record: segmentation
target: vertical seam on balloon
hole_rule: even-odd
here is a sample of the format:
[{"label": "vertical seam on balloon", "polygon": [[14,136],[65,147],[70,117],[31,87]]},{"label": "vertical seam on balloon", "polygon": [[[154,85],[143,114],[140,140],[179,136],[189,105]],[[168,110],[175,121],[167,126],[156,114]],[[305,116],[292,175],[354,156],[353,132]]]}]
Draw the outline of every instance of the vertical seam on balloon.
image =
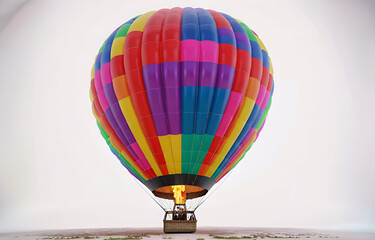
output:
[{"label": "vertical seam on balloon", "polygon": [[[218,181],[227,173],[234,168],[243,157],[242,153],[247,152],[255,141],[260,132],[255,128],[259,126],[255,126],[256,120],[259,116],[256,116],[252,125],[239,145],[233,152],[231,156],[229,156],[226,165],[222,167],[221,173],[213,173],[218,175],[214,178]],[[265,85],[266,91],[264,96],[258,96],[257,99],[258,101],[258,97],[263,97],[262,98],[259,108],[260,110],[262,105],[266,104],[266,110],[262,111],[261,120],[258,124],[262,121],[264,125],[265,118],[264,117],[268,114],[268,110],[270,106],[270,102],[272,98],[271,92],[268,88],[268,85],[271,84],[273,88],[273,78],[272,74],[273,72],[272,63],[269,58],[268,53],[264,45],[258,36],[252,31],[248,28],[246,24],[241,23],[245,30],[247,29],[250,31],[246,31],[247,35],[252,33],[261,47],[266,53],[266,62],[268,59],[268,63],[263,63],[263,68],[268,65],[267,81]],[[269,95],[266,100],[267,91]],[[259,113],[256,114],[259,115]],[[253,133],[250,132],[253,131]]]},{"label": "vertical seam on balloon", "polygon": [[[112,93],[116,98],[116,102],[112,103],[108,102],[109,108],[112,113],[114,120],[117,124],[120,130],[124,136],[128,147],[133,149],[135,156],[136,161],[140,163],[139,164],[145,174],[146,173],[149,163],[143,160],[142,161],[142,156],[140,156],[138,151],[134,147],[138,145],[135,140],[135,138],[133,143],[129,138],[134,137],[130,131],[131,136],[128,135],[125,128],[128,126],[126,120],[121,112],[120,120],[115,112],[115,108],[114,104],[117,104],[120,112],[121,108],[118,104],[117,98],[114,91],[112,89],[113,93]],[[103,49],[103,52],[100,59],[101,63],[101,67],[102,71],[100,72],[101,76],[101,82],[102,80],[104,94],[107,100],[110,98],[111,93],[107,92],[105,87],[111,84],[113,89],[112,77],[110,71],[110,59],[112,44],[118,29],[114,31],[108,39]],[[109,54],[109,61],[105,63],[106,59],[106,55],[104,54]],[[102,67],[108,67],[109,71],[104,72]],[[126,126],[123,124],[121,120],[126,124]],[[109,82],[104,85],[105,81]],[[108,66],[104,65],[108,64]]]},{"label": "vertical seam on balloon", "polygon": [[[119,98],[116,93],[116,86],[112,80],[119,76],[113,77],[113,75],[117,72],[113,72],[114,57],[121,55],[121,48],[117,48],[118,41],[123,40],[125,41],[126,35],[129,28],[134,21],[134,20],[139,17],[135,17],[124,23],[121,27],[117,29],[117,33],[114,37],[110,47],[109,56],[109,73],[111,77],[108,82],[112,84],[112,90],[116,99],[116,103],[121,112],[123,123],[118,125],[123,131],[127,141],[130,148],[132,148],[137,157],[137,161],[141,162],[144,170],[143,171],[149,178],[153,178],[156,175],[143,153],[142,151],[139,151],[140,147],[133,134],[129,127],[128,123],[124,115],[120,105]],[[129,140],[128,138],[133,139],[133,141]],[[103,49],[104,50],[106,46],[104,46]],[[128,134],[127,130],[128,128]]]},{"label": "vertical seam on balloon", "polygon": [[[230,46],[234,46],[235,50],[234,54],[236,55],[235,61],[237,61],[237,46],[234,33],[231,25],[227,19],[224,16],[217,12],[209,9],[209,12],[213,17],[216,25],[219,25],[221,31],[223,31],[223,35],[221,39],[219,33],[219,37],[221,41],[219,45],[223,44],[222,47]],[[205,155],[200,168],[198,172],[199,175],[204,175],[210,165],[211,160],[213,156],[207,158],[207,155],[213,147],[214,147],[214,152],[216,152],[217,147],[221,143],[219,142],[216,147],[213,146],[212,144],[217,137],[217,132],[220,128],[222,124],[223,117],[227,115],[228,107],[232,107],[231,105],[233,96],[236,93],[232,91],[232,85],[234,84],[235,76],[234,74],[231,82],[231,86],[229,90],[229,94],[224,111],[221,116],[219,124],[216,128],[215,133],[213,133],[213,137],[210,143],[209,150],[205,151]],[[224,31],[228,31],[232,34],[232,38],[226,39]],[[223,62],[222,65],[225,65],[231,62]],[[236,71],[236,62],[235,62],[234,70]],[[231,39],[234,41],[230,44]],[[230,66],[232,65],[227,65]]]},{"label": "vertical seam on balloon", "polygon": [[[161,138],[166,136],[169,138],[168,134],[169,132],[169,127],[165,109],[166,109],[165,103],[165,99],[163,85],[162,63],[161,48],[161,41],[163,25],[166,16],[165,9],[163,9],[156,12],[148,21],[145,26],[142,40],[141,50],[142,52],[148,50],[145,47],[147,43],[157,42],[159,45],[158,49],[156,49],[158,56],[158,61],[155,63],[149,63],[147,59],[142,58],[142,69],[143,79],[145,86],[146,94],[150,109],[152,117],[154,119],[153,107],[150,103],[151,99],[147,91],[150,90],[155,90],[153,89],[148,89],[147,85],[145,81],[145,68],[149,65],[155,65],[159,67],[160,71],[160,90],[162,93],[163,101],[161,105],[164,107],[164,115],[166,119],[165,127],[168,129],[166,135],[159,135],[158,130],[160,131],[160,126],[157,125],[157,122],[154,121],[154,125],[156,130],[159,143],[161,147],[162,153],[164,157],[169,174],[175,173],[174,167],[172,150],[171,149],[170,141],[168,141],[169,146],[170,150],[170,155],[172,155],[172,159],[169,158],[167,150],[163,149],[166,147],[164,142],[160,142]],[[146,35],[147,28],[151,27],[156,26],[160,27],[159,34],[159,39],[155,39],[155,41],[151,41],[145,42],[143,40],[145,39]],[[153,23],[153,17],[159,16],[162,14],[163,18],[160,24]],[[169,165],[172,163],[169,161],[172,161],[173,167]],[[157,115],[161,115],[158,112]]]},{"label": "vertical seam on balloon", "polygon": [[[204,154],[203,158],[200,164],[200,168],[196,170],[199,172],[205,159],[204,159],[209,149],[203,152]],[[205,129],[205,132],[202,140],[202,144],[201,147],[203,146],[203,142],[206,135],[210,135],[206,132],[207,128],[207,124],[208,124],[210,119],[208,119]],[[214,11],[210,10],[208,11],[214,19],[215,25],[219,24],[217,23],[214,16],[212,16],[212,12],[213,14],[214,12],[217,17],[217,13]],[[215,96],[217,92],[220,87],[219,86],[215,86],[215,90],[213,98],[213,100],[215,100]],[[211,139],[209,148],[210,148],[213,140],[215,136],[215,133],[211,136],[214,137]],[[210,116],[211,118],[211,113],[213,113],[212,107],[213,109],[214,105],[213,103],[210,109]],[[218,68],[217,71],[219,71],[220,65],[224,66],[228,66],[230,65],[222,64],[218,64]],[[227,101],[224,103],[226,108],[229,98],[229,94]],[[216,85],[219,84],[217,78],[216,80]],[[202,152],[200,147],[199,154]],[[227,44],[225,43],[221,43],[218,45],[220,46],[220,44]],[[233,83],[233,78],[231,81],[232,85]],[[218,32],[218,30],[216,27],[216,31]],[[218,130],[216,128],[215,132]],[[220,47],[219,47],[219,51],[220,51]],[[220,122],[222,118],[223,117],[221,117]],[[224,27],[222,26],[221,26],[222,28]],[[220,38],[220,36],[217,37]],[[220,57],[220,52],[219,54]],[[221,114],[222,115],[225,113]],[[236,54],[237,56],[237,53]],[[234,76],[233,77],[234,79]],[[230,89],[229,90],[230,92]]]},{"label": "vertical seam on balloon", "polygon": [[[92,103],[94,109],[95,105],[95,102],[97,102],[98,107],[102,107],[100,105],[100,103],[98,103],[98,99],[97,94],[93,94],[93,90],[97,91],[96,90],[92,88],[95,88],[95,84],[93,83],[92,83],[90,88],[93,95],[93,101]],[[147,179],[143,174],[139,167],[137,166],[136,165],[135,159],[133,160],[130,156],[130,159],[131,161],[128,160],[129,163],[133,162],[133,164],[135,164],[134,168],[136,169],[139,174],[143,175],[143,178],[146,179]],[[92,82],[94,82],[94,77],[95,79],[94,72],[96,71],[92,71]],[[107,121],[105,114],[104,116],[102,115],[101,117],[105,117],[103,118]],[[102,109],[103,114],[104,114],[103,110]],[[99,123],[101,118],[99,119]],[[112,127],[109,125],[108,123],[109,127]],[[124,148],[126,151],[128,150]],[[125,155],[124,158],[126,159]],[[111,142],[111,137],[110,140]],[[117,137],[116,135],[115,137]],[[119,150],[118,152],[120,152]],[[95,117],[95,114],[94,115]]]},{"label": "vertical seam on balloon", "polygon": [[200,61],[200,52],[201,48],[200,43],[201,42],[200,25],[199,17],[197,13],[196,9],[193,9],[195,14],[197,18],[198,38],[198,54],[197,65],[198,63],[197,75],[195,99],[194,114],[194,121],[192,137],[191,146],[190,157],[189,161],[189,165],[187,173],[190,174],[190,170],[192,163],[192,159],[194,147],[194,141],[196,134],[197,115],[198,97],[199,91],[200,71],[201,64]]},{"label": "vertical seam on balloon", "polygon": [[[164,67],[163,67],[165,62],[163,60],[164,56],[163,54],[164,52],[162,49],[161,54],[161,71],[163,96],[165,111],[167,121],[168,135],[169,142],[171,149],[172,158],[174,170],[173,174],[177,174],[175,173],[180,172],[182,171],[177,171],[176,166],[176,162],[175,155],[173,150],[172,139],[171,135],[172,135],[170,127],[169,117],[167,105],[166,92],[166,86],[164,76]],[[168,20],[164,20],[161,33],[161,39],[162,47],[164,50],[164,33],[163,35],[164,26],[168,24],[167,21]],[[175,14],[173,13],[173,9],[172,9],[166,14],[166,18],[171,14]],[[179,25],[181,24],[180,22]]]},{"label": "vertical seam on balloon", "polygon": [[[272,74],[270,72],[270,68],[265,68],[268,69],[268,70],[266,82],[264,86],[265,88],[265,92],[263,96],[257,96],[261,98],[259,102],[260,102],[260,106],[259,104],[260,109],[262,109],[262,107],[265,103],[267,108],[269,108],[268,102],[271,96],[268,87],[269,84],[273,84]],[[258,112],[258,116],[255,118],[261,118],[261,122],[260,120],[256,125],[256,122],[257,120],[254,121],[251,127],[252,130],[253,128],[255,132],[256,129],[255,135],[259,135],[260,131],[258,131],[258,130],[260,126],[259,124],[263,121],[264,123],[264,117],[267,115],[268,111],[269,110],[265,111],[263,108],[262,113],[262,114],[260,117]],[[258,37],[257,38],[259,42],[260,40],[262,48],[266,53],[267,55],[265,56],[266,58],[264,62],[267,61],[269,61],[268,53],[264,46],[264,45]],[[267,67],[267,64],[269,67],[269,63],[265,63]],[[253,141],[255,142],[256,138],[255,136]],[[266,98],[267,94],[268,91],[268,98]],[[232,161],[235,161],[235,159],[232,159]],[[243,142],[245,143],[244,139]],[[238,163],[233,163],[236,164]]]},{"label": "vertical seam on balloon", "polygon": [[[106,108],[107,107],[104,111],[102,108],[103,115],[104,113],[103,117],[107,120],[110,127],[114,130],[113,134],[117,137],[118,137],[121,143],[120,133],[122,134],[122,132],[117,132],[115,128],[113,128],[112,124],[117,124],[117,122],[112,122],[108,118],[107,114],[111,114],[111,116],[113,115],[111,111],[110,110],[109,105],[105,96],[101,96],[103,97],[101,99],[98,95],[99,105],[98,107],[101,107],[101,109],[103,104]],[[101,49],[101,52],[99,52],[98,56],[97,56],[95,64],[99,65],[97,66],[98,70],[96,72],[95,70],[94,80],[95,78],[94,85],[96,87],[100,87],[99,91],[100,90],[101,90],[99,94],[103,95],[104,93],[104,89],[102,85],[101,78],[100,69],[101,71],[101,62],[100,64],[101,55],[103,54],[102,51],[104,48],[104,43]],[[142,168],[136,160],[137,159],[134,159],[139,169],[143,169]],[[105,112],[106,110],[107,112],[107,113]],[[127,148],[127,146],[124,147]]]},{"label": "vertical seam on balloon", "polygon": [[[242,129],[245,123],[243,117],[247,119],[251,112],[253,108],[253,104],[251,101],[251,99],[246,96],[246,90],[243,95],[243,103],[238,108],[239,114],[236,113],[230,125],[233,124],[233,128],[229,127],[225,134],[227,137],[221,146],[218,150],[216,156],[211,163],[209,168],[205,175],[205,176],[210,177],[212,176],[224,158],[226,156],[222,156],[228,151],[230,147],[234,142],[240,133],[240,129]],[[233,24],[235,24],[238,22],[232,22],[229,20],[234,19],[229,16],[224,14],[223,14],[228,20],[234,28]],[[246,89],[249,87],[249,76],[247,78]],[[238,51],[242,50],[241,45],[237,44]],[[235,34],[237,43],[240,41],[239,37]],[[238,23],[237,27],[239,27],[244,31],[242,26]],[[250,47],[250,43],[248,38],[245,39],[248,41],[248,47]],[[234,31],[236,33],[241,34],[241,32]],[[249,108],[250,112],[245,111]],[[248,74],[250,75],[250,69]],[[251,58],[251,51],[250,56]]]},{"label": "vertical seam on balloon", "polygon": [[[203,161],[203,158],[201,162],[199,159],[199,158],[206,134],[207,125],[208,125],[210,117],[211,117],[212,109],[214,104],[213,103],[216,91],[218,68],[219,70],[219,66],[218,60],[220,59],[217,59],[216,64],[216,70],[215,83],[213,87],[213,93],[210,99],[210,106],[208,112],[207,120],[206,120],[205,124],[199,149],[197,154],[196,159],[194,166],[192,170],[193,172],[191,173],[196,174],[195,180],[197,178],[196,169],[198,167],[200,167],[199,164],[201,165]],[[211,16],[216,31],[217,37],[218,40],[219,38],[217,32],[217,28],[216,23],[212,15],[208,11],[204,10],[206,12]],[[217,43],[216,41],[217,45],[218,57],[220,54],[220,50],[218,41]],[[195,142],[193,140],[193,148]],[[215,42],[213,40],[208,40],[209,41]],[[199,17],[199,11],[198,13],[198,19]],[[198,85],[199,87],[199,83],[198,81]],[[198,106],[198,101],[197,104]]]},{"label": "vertical seam on balloon", "polygon": [[172,146],[170,134],[171,131],[170,128],[169,120],[167,111],[165,89],[164,79],[163,68],[163,53],[162,48],[164,48],[163,30],[165,23],[165,18],[170,14],[172,10],[170,8],[169,11],[165,14],[162,25],[161,24],[160,37],[160,41],[159,41],[161,45],[159,48],[160,54],[159,61],[160,59],[160,63],[161,73],[160,71],[161,77],[161,86],[163,99],[163,103],[165,111],[164,112],[166,119],[167,133],[168,139],[168,143],[170,147],[172,159],[173,167],[173,171],[169,173],[172,174],[176,174],[176,169],[174,156]]},{"label": "vertical seam on balloon", "polygon": [[[133,134],[137,142],[143,144],[140,144],[140,147],[143,153],[147,153],[147,155],[145,154],[147,161],[151,164],[152,168],[156,175],[161,175],[158,165],[156,161],[145,137],[141,129],[138,119],[136,115],[134,111],[134,109],[129,93],[125,93],[127,94],[121,99],[118,98],[122,112],[127,122],[129,122],[129,127]],[[125,66],[125,60],[124,62],[123,69],[123,73],[119,76],[124,76],[124,82],[125,86],[124,87],[128,88],[127,84]],[[129,119],[130,116],[127,114],[125,114],[125,110],[127,111],[131,111],[132,116],[136,117],[135,119]],[[125,50],[124,45],[120,51],[123,54],[119,56],[125,57]],[[131,24],[131,25],[128,30],[128,34],[131,28],[136,20]],[[127,110],[124,108],[124,104],[126,104]],[[135,134],[137,131],[140,135]],[[127,38],[128,37],[125,37],[125,43]]]},{"label": "vertical seam on balloon", "polygon": [[[127,44],[129,44],[129,38],[134,37],[130,34],[134,32],[139,32],[142,36],[144,28],[147,22],[151,15],[152,15],[156,12],[152,11],[147,13],[143,15],[134,22],[130,28],[128,32],[128,37],[125,42],[125,51],[133,49],[139,49],[141,52],[141,45],[137,45],[136,47],[127,47]],[[155,151],[151,150],[152,156],[149,156],[155,161],[153,167],[157,168],[157,170],[160,170],[159,175],[168,175],[163,173],[163,169],[159,167],[166,167],[164,156],[162,153],[161,155],[163,163],[159,163],[156,158],[156,154],[154,157],[154,152]],[[124,54],[125,62],[124,60],[125,66],[125,71],[127,76],[128,74],[128,79],[130,79],[129,73],[134,71],[138,71],[138,73],[142,75],[143,79],[142,67],[138,66],[133,69],[127,69],[126,66],[128,64],[132,64],[129,62],[127,64],[127,60],[129,57],[126,53]],[[153,145],[148,141],[152,140],[147,137],[146,142],[150,144],[150,148],[152,147],[156,147],[161,149],[160,144],[158,138],[157,141],[158,146]],[[146,123],[140,120],[142,119],[137,116],[139,113],[135,112],[135,118],[138,119],[140,124],[144,124]],[[152,121],[152,129],[149,131],[153,132],[155,131],[156,136],[153,136],[153,138],[157,138],[155,127]],[[134,95],[130,94],[129,98],[130,102],[133,102]],[[145,93],[145,89],[140,86],[142,91],[137,93]],[[126,82],[130,90],[132,90],[132,87],[129,87],[129,81]],[[144,136],[142,129],[140,129],[140,133]],[[138,111],[140,110],[134,107],[134,111]],[[138,57],[140,57],[142,53],[138,53]],[[144,117],[151,117],[152,120],[152,115]],[[141,41],[141,38],[136,40]],[[168,169],[165,169],[168,174]],[[148,108],[149,112],[151,113],[150,109]],[[141,79],[136,79],[139,80]],[[147,100],[147,95],[146,98]]]}]

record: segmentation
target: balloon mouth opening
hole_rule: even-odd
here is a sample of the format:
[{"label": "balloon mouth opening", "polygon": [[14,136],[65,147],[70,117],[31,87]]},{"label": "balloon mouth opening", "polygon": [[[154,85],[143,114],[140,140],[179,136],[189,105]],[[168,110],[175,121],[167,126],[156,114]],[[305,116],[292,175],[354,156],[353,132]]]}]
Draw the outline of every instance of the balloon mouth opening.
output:
[{"label": "balloon mouth opening", "polygon": [[[176,203],[181,201],[185,202],[186,200],[191,199],[197,198],[205,195],[208,191],[208,190],[198,186],[188,185],[174,185],[170,186],[167,186],[161,187],[152,191],[155,196],[160,198],[174,200]],[[181,200],[179,199],[180,195],[183,199]]]}]

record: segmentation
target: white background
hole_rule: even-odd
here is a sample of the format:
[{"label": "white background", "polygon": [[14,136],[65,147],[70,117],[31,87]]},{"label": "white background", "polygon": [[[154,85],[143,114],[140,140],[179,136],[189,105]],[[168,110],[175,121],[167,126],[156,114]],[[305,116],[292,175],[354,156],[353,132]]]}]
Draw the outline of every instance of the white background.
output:
[{"label": "white background", "polygon": [[0,231],[39,229],[108,227],[140,227],[161,226],[163,212],[139,187],[110,151],[101,137],[92,114],[89,97],[90,70],[96,54],[102,43],[113,30],[132,17],[148,11],[177,6],[188,6],[214,9],[226,13],[247,23],[263,40],[271,56],[274,68],[275,90],[268,120],[259,139],[228,179],[197,211],[200,226],[295,227],[339,229],[362,231],[375,231],[375,151],[374,141],[375,61],[374,2],[356,1],[166,1],[145,1],[41,0],[26,2],[4,25],[0,33],[0,103],[1,107],[0,130]]}]

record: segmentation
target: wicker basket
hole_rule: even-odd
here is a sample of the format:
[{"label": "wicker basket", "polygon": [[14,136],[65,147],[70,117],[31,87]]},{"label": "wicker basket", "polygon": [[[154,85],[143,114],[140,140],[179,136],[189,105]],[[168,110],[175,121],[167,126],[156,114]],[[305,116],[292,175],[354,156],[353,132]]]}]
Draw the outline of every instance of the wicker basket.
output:
[{"label": "wicker basket", "polygon": [[165,233],[192,233],[196,232],[197,226],[197,220],[164,220],[164,229],[163,229]]}]

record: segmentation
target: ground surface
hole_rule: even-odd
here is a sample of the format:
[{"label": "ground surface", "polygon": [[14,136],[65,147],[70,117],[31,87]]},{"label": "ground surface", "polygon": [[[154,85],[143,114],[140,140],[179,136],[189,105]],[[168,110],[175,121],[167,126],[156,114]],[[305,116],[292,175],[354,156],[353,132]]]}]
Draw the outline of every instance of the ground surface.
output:
[{"label": "ground surface", "polygon": [[199,227],[197,232],[193,234],[164,234],[160,228],[134,229],[136,228],[112,229],[93,229],[71,230],[63,230],[22,233],[0,234],[0,240],[22,239],[29,240],[33,240],[52,239],[56,240],[65,239],[96,239],[101,240],[108,239],[117,240],[132,239],[157,240],[170,239],[183,240],[236,239],[291,239],[320,240],[326,239],[355,240],[375,240],[375,234],[356,233],[346,232],[339,232],[318,230],[271,228],[230,228],[208,227]]}]

